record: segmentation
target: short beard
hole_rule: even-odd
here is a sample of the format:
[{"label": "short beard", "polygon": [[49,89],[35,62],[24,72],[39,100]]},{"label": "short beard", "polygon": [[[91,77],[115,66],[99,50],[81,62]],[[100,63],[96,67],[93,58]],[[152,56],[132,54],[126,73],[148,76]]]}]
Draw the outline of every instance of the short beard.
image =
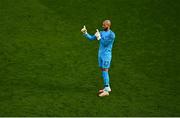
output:
[{"label": "short beard", "polygon": [[108,28],[104,28],[104,31],[108,31]]}]

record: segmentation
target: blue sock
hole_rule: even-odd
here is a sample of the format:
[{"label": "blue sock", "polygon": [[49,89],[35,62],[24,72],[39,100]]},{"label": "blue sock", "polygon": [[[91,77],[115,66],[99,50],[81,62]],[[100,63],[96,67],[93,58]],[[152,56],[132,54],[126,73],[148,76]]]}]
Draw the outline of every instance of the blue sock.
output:
[{"label": "blue sock", "polygon": [[102,75],[104,80],[104,87],[109,87],[109,76],[108,71],[102,71]]}]

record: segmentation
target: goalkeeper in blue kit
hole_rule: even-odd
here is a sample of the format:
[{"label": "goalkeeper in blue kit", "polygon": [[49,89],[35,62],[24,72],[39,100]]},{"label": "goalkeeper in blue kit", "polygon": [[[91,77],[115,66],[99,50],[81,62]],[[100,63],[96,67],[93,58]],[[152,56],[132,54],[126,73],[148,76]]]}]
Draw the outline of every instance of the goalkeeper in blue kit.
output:
[{"label": "goalkeeper in blue kit", "polygon": [[104,83],[104,89],[100,90],[99,91],[99,97],[108,96],[111,91],[109,79],[109,75],[108,71],[110,67],[112,56],[112,49],[115,38],[115,36],[114,32],[110,30],[111,25],[111,21],[109,20],[105,20],[102,25],[103,29],[104,30],[99,32],[98,28],[97,30],[96,28],[96,33],[93,35],[88,34],[85,25],[81,30],[82,33],[83,31],[83,36],[87,38],[89,40],[99,40],[100,44],[99,42],[98,60],[99,66],[100,67],[102,71],[102,75]]}]

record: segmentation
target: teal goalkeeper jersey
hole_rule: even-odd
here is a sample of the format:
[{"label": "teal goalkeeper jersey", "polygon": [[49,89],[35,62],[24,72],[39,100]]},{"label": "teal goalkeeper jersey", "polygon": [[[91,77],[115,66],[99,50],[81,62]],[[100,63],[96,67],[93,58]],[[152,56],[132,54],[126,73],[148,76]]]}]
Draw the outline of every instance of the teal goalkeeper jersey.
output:
[{"label": "teal goalkeeper jersey", "polygon": [[[113,32],[110,30],[106,31],[100,31],[101,38],[100,40],[99,47],[98,56],[101,57],[110,57],[110,59],[112,55],[112,51],[114,40],[115,40],[115,36],[114,32]],[[85,34],[84,35],[85,37],[90,40],[96,40],[96,36],[95,35]]]}]

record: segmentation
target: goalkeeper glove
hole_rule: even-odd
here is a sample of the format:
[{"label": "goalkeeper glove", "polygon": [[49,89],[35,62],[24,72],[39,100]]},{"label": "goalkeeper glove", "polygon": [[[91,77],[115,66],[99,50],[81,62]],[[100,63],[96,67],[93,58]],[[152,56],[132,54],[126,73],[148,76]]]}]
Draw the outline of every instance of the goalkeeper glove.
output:
[{"label": "goalkeeper glove", "polygon": [[101,39],[100,33],[98,29],[96,29],[96,31],[95,35],[98,41],[99,40]]},{"label": "goalkeeper glove", "polygon": [[87,30],[85,24],[84,26],[81,30],[82,33],[87,34]]}]

